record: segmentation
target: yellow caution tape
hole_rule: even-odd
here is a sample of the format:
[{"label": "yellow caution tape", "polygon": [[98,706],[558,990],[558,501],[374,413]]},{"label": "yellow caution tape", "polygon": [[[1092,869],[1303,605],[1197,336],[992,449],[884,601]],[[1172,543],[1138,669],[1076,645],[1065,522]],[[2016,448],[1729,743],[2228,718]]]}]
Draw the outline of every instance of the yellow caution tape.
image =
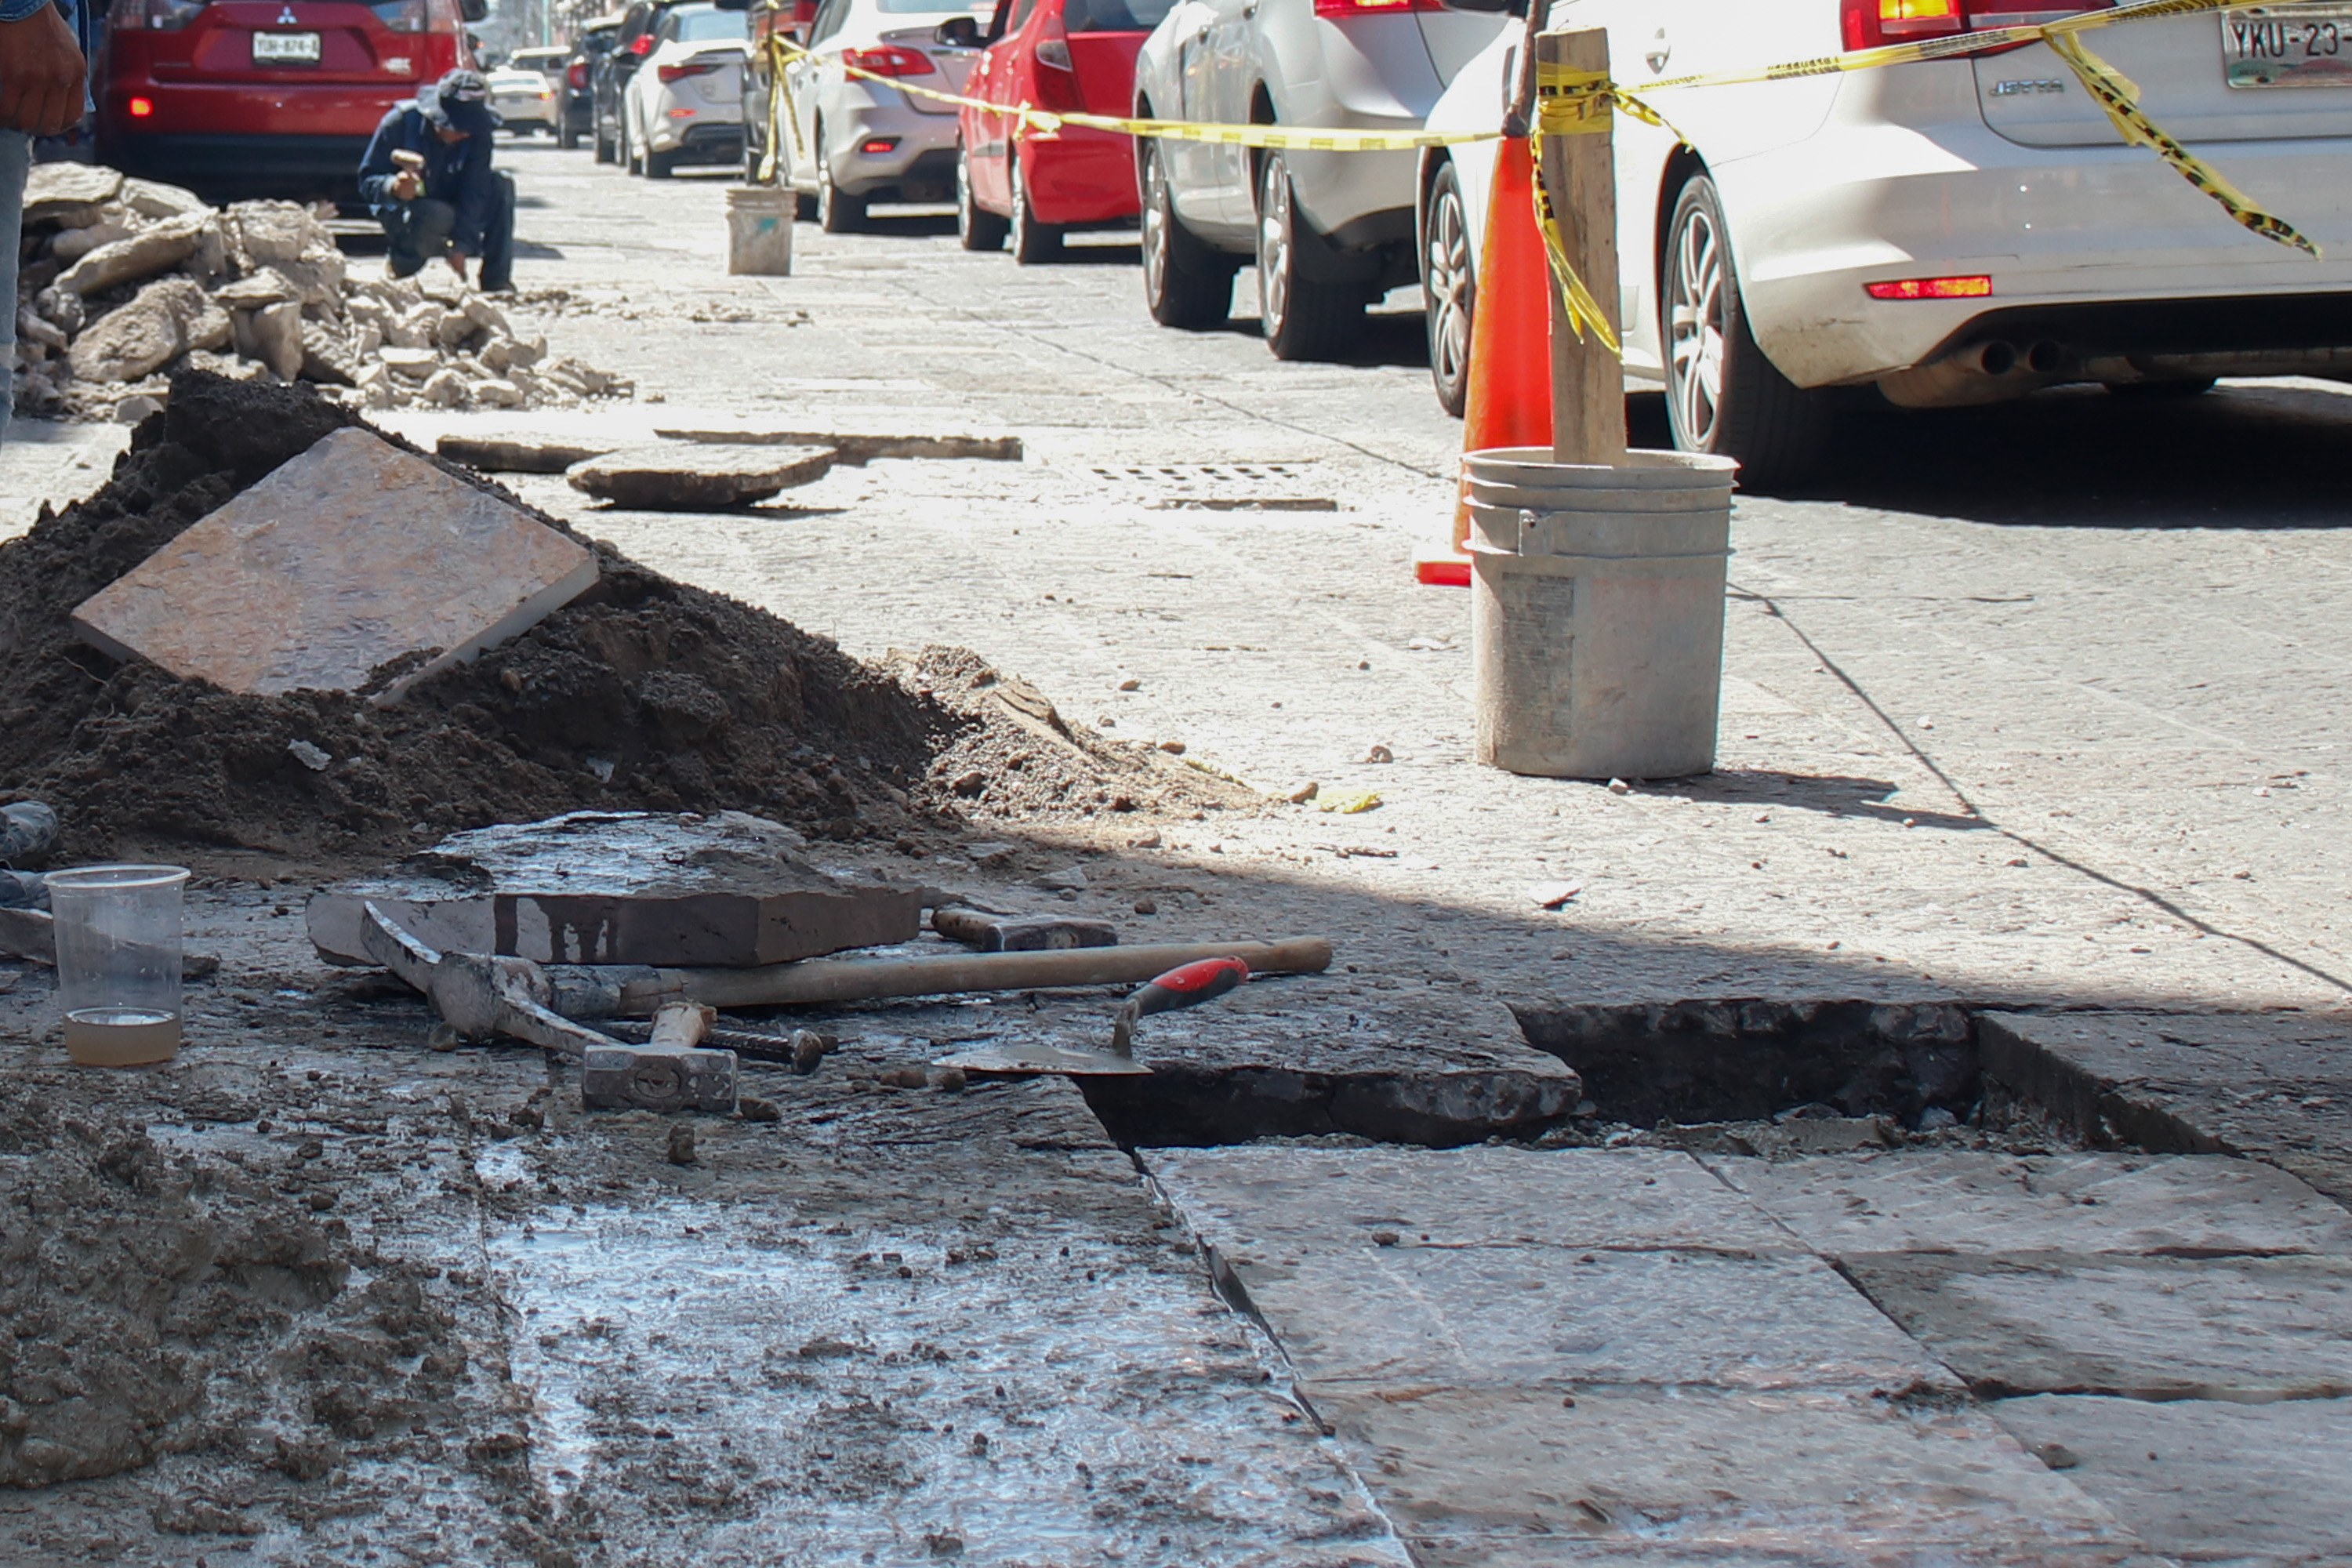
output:
[{"label": "yellow caution tape", "polygon": [[[1997,27],[1761,67],[1688,75],[1649,82],[1644,93],[1758,83],[1960,58],[1989,49],[2043,42],[2065,62],[2129,143],[2147,147],[2251,232],[2319,257],[2320,247],[2288,223],[2267,211],[2154,122],[2137,104],[2137,87],[2086,48],[2075,34],[2139,20],[2217,11],[2245,0],[2139,0],[2113,9],[2083,12],[2045,22]],[[931,100],[1011,117],[1015,136],[1050,137],[1068,125],[1145,138],[1290,151],[1379,153],[1459,145],[1498,140],[1502,132],[1400,132],[1211,123],[1040,110],[1029,105],[1004,105],[923,87],[843,63],[844,73]],[[1539,68],[1537,137],[1604,132],[1617,109],[1671,132],[1669,122],[1625,88],[1600,75],[1548,64]],[[1575,276],[1541,179],[1539,157],[1534,189],[1538,225],[1568,302],[1569,321],[1581,339],[1588,325],[1616,353],[1619,347],[1588,290]],[[763,181],[775,178],[780,121],[790,122],[796,162],[807,158],[782,69],[794,59],[820,60],[821,57],[779,36],[771,36],[770,142],[760,173]],[[2284,0],[2286,7],[2326,0]]]}]

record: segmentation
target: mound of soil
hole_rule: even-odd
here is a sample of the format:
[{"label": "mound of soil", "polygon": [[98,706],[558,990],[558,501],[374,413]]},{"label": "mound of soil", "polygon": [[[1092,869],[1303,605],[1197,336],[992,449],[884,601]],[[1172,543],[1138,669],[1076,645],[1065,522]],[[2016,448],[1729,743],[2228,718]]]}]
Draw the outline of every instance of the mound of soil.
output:
[{"label": "mound of soil", "polygon": [[[334,428],[365,422],[305,390],[191,375],[178,382],[167,410],[143,423],[105,488],[0,548],[0,798],[44,798],[61,813],[63,860],[249,848],[327,869],[394,858],[456,829],[583,809],[747,810],[824,837],[916,839],[979,813],[1022,818],[1242,803],[1247,793],[1066,724],[1041,696],[958,650],[933,649],[885,672],[759,609],[661,576],[593,540],[602,578],[580,599],[498,649],[416,686],[398,706],[379,709],[342,693],[236,696],[141,662],[117,663],[73,637],[69,612],[192,524]],[[443,464],[464,481],[515,500],[479,475]]]}]

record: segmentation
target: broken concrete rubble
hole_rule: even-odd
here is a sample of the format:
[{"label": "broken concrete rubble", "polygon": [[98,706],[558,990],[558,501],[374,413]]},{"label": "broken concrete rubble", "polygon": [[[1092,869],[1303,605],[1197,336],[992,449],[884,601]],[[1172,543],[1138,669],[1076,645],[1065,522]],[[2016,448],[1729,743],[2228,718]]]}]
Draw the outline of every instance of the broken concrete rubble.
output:
[{"label": "broken concrete rubble", "polygon": [[805,838],[780,824],[734,811],[690,820],[672,816],[580,812],[532,824],[488,827],[454,835],[413,859],[406,875],[336,884],[312,896],[305,914],[310,938],[321,955],[335,963],[370,963],[361,939],[361,907],[371,901],[420,940],[436,948],[521,957],[543,963],[750,966],[914,939],[923,896],[916,889],[834,877],[804,858]]},{"label": "broken concrete rubble", "polygon": [[[522,407],[629,394],[625,380],[549,353],[544,338],[520,334],[500,308],[447,277],[378,282],[355,279],[327,226],[304,205],[252,201],[216,210],[192,193],[86,164],[39,164],[26,214],[26,257],[20,273],[20,317],[43,323],[47,331],[19,331],[16,402],[20,410],[109,418],[127,395],[168,398],[163,374],[184,368],[315,382],[369,407],[397,407],[423,399],[440,406]],[[177,333],[150,293],[161,282],[184,282],[213,297],[204,307],[176,303]],[[429,355],[407,383],[391,378],[376,367],[386,347]],[[76,341],[87,332],[100,340],[86,349]]]},{"label": "broken concrete rubble", "polygon": [[[144,658],[184,679],[204,679],[228,691],[271,695],[299,689],[370,692],[380,701],[532,626],[597,580],[591,552],[514,507],[362,430],[338,430],[181,534],[74,611],[73,625],[83,638],[117,658]],[[379,680],[379,668],[404,660],[397,676]]]}]

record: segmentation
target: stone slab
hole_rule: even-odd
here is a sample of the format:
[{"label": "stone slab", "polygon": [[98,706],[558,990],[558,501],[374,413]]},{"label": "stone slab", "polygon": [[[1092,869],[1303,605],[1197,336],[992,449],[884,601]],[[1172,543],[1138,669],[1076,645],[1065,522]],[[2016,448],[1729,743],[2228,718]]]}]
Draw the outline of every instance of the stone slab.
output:
[{"label": "stone slab", "polygon": [[1705,1163],[1818,1251],[1831,1256],[1905,1251],[1994,1253],[2041,1251],[2195,1255],[2352,1253],[2352,1214],[2288,1173],[2258,1162],[2225,1157],[2085,1152],[2027,1156],[1973,1151],[1920,1151],[1784,1162],[1701,1156]]},{"label": "stone slab", "polygon": [[645,510],[718,510],[768,499],[786,489],[814,482],[830,470],[836,455],[833,448],[818,446],[709,447],[680,444],[672,446],[630,447],[582,461],[567,470],[568,482],[574,489],[620,507]]},{"label": "stone slab", "polygon": [[1891,1318],[1981,1394],[2106,1393],[2148,1399],[2273,1400],[2352,1395],[2352,1260],[2339,1258],[2197,1258],[2023,1255],[2003,1257],[1885,1253],[1844,1258],[1841,1268]]},{"label": "stone slab", "polygon": [[2338,1202],[2352,1204],[2352,1025],[2341,1015],[2273,1014],[2251,1016],[1985,1013],[1979,1017],[1979,1036],[1985,1071],[2089,1134],[2158,1150],[2246,1154],[2279,1165]]},{"label": "stone slab", "polygon": [[233,692],[273,695],[303,689],[362,691],[379,667],[404,658],[413,661],[375,696],[393,700],[413,684],[525,630],[595,583],[598,568],[589,550],[520,510],[360,427],[333,432],[195,524],[76,609],[71,621],[79,636],[117,658],[145,658],[184,679],[207,680]]},{"label": "stone slab", "polygon": [[814,446],[835,448],[842,464],[862,466],[877,458],[1022,461],[1024,445],[1017,435],[963,432],[915,432],[873,429],[782,430],[751,426],[714,426],[693,428],[656,428],[655,434],[662,438],[716,445]]},{"label": "stone slab", "polygon": [[1233,1258],[1268,1257],[1276,1247],[1303,1244],[1361,1247],[1381,1230],[1434,1246],[1511,1245],[1634,1250],[1715,1251],[1746,1255],[1801,1251],[1791,1237],[1746,1197],[1731,1191],[1685,1152],[1659,1150],[1534,1150],[1496,1146],[1436,1152],[1384,1148],[1339,1149],[1269,1144],[1225,1148],[1155,1150],[1144,1154],[1147,1172],[1204,1242]]},{"label": "stone slab", "polygon": [[614,449],[614,443],[588,443],[519,434],[508,435],[442,435],[435,443],[436,455],[482,471],[560,474],[579,464],[604,456]]},{"label": "stone slab", "polygon": [[780,963],[851,949],[911,941],[919,934],[921,890],[835,877],[801,857],[802,837],[781,825],[736,812],[708,818],[583,811],[533,824],[497,826],[454,835],[409,862],[400,875],[339,883],[315,893],[305,910],[313,945],[331,962],[368,964],[360,936],[364,903],[372,901],[424,942],[445,950],[509,954],[543,963],[740,966]]},{"label": "stone slab", "polygon": [[1228,1294],[1246,1302],[1270,1328],[1298,1376],[1317,1383],[1573,1389],[1602,1384],[1960,1392],[1961,1385],[1820,1258],[1515,1247],[1444,1247],[1366,1241],[1352,1247],[1304,1242],[1278,1246],[1253,1257],[1215,1258]]},{"label": "stone slab", "polygon": [[1845,1394],[1643,1391],[1575,1395],[1572,1408],[1554,1390],[1343,1389],[1304,1383],[1298,1392],[1337,1434],[1421,1564],[1696,1563],[1816,1568],[2158,1568],[2160,1562],[2106,1509],[2037,1461],[1983,1412]]},{"label": "stone slab", "polygon": [[2297,1400],[2254,1405],[2205,1401],[2152,1402],[2101,1396],[2047,1395],[2003,1401],[1991,1407],[1994,1417],[2031,1450],[2043,1450],[2073,1483],[2129,1521],[2149,1546],[2184,1563],[2221,1563],[2263,1568],[2352,1562],[2352,1400]]}]

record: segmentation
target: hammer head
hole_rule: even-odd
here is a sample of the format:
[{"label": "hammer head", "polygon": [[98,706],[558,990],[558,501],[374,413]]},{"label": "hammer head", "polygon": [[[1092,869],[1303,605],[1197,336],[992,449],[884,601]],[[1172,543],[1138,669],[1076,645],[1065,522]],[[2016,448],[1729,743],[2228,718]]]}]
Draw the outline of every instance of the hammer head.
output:
[{"label": "hammer head", "polygon": [[688,1110],[724,1115],[736,1110],[739,1084],[738,1058],[732,1050],[699,1048],[679,1049],[623,1044],[595,1047],[584,1052],[581,1089],[583,1106],[588,1109],[635,1109],[667,1112]]}]

